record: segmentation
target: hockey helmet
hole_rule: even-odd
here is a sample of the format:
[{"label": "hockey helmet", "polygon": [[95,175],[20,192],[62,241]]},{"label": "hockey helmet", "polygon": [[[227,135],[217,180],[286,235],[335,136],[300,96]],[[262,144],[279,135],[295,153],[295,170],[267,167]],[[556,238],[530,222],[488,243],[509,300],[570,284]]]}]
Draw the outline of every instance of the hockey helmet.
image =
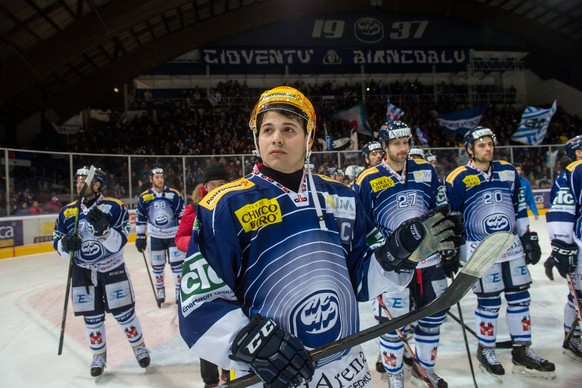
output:
[{"label": "hockey helmet", "polygon": [[436,155],[433,154],[429,151],[428,150],[425,154],[425,159],[429,162],[431,163],[436,162]]},{"label": "hockey helmet", "polygon": [[410,148],[409,152],[409,156],[411,157],[415,156],[419,156],[424,159],[425,157],[425,152],[421,148],[414,146]]},{"label": "hockey helmet", "polygon": [[362,152],[362,156],[365,160],[367,158],[370,152],[375,150],[379,150],[382,152],[384,152],[382,145],[377,141],[373,141],[369,142],[363,147]]},{"label": "hockey helmet", "polygon": [[582,135],[577,135],[566,142],[565,148],[566,156],[573,160],[576,160],[576,156],[575,151],[579,149],[581,149],[582,151]]},{"label": "hockey helmet", "polygon": [[346,176],[350,179],[355,180],[364,169],[364,167],[356,165],[350,165],[346,167],[345,172],[345,176]]},{"label": "hockey helmet", "polygon": [[[99,168],[95,168],[94,175],[91,184],[93,184],[97,182],[101,182],[100,190],[103,190],[107,186],[108,178],[107,173]],[[91,166],[84,166],[76,171],[75,178],[76,180],[80,176],[88,176]]]},{"label": "hockey helmet", "polygon": [[386,144],[391,140],[399,138],[411,138],[412,136],[411,130],[408,125],[403,122],[399,121],[394,121],[384,124],[379,131],[379,140]]},{"label": "hockey helmet", "polygon": [[481,126],[478,126],[466,132],[464,136],[464,144],[465,148],[469,148],[472,149],[475,142],[480,139],[488,136],[492,138],[494,145],[497,145],[496,137],[493,131],[489,128]]},{"label": "hockey helmet", "polygon": [[160,174],[164,175],[164,170],[162,168],[158,167],[153,167],[149,172],[149,177],[150,179],[153,178],[154,175],[159,174]]},{"label": "hockey helmet", "polygon": [[255,135],[258,134],[257,121],[258,116],[263,113],[272,110],[283,110],[297,115],[306,120],[306,132],[311,135],[311,139],[315,139],[316,120],[316,116],[314,108],[312,104],[301,92],[294,88],[287,86],[278,86],[263,93],[251,113],[249,126]]}]

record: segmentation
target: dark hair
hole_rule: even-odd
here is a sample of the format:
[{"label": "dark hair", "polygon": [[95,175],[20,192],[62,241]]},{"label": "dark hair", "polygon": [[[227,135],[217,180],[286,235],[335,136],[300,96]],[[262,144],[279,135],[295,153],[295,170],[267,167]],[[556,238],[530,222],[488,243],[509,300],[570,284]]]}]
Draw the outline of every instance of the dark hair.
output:
[{"label": "dark hair", "polygon": [[[259,134],[260,130],[264,116],[268,112],[272,111],[276,111],[280,114],[290,119],[294,119],[298,121],[301,125],[305,132],[307,132],[307,120],[303,117],[303,113],[300,110],[288,105],[280,104],[274,104],[270,106],[270,109],[260,113],[257,117],[257,125],[256,127]],[[276,109],[280,105],[282,109]],[[296,109],[297,113],[294,113]]]}]

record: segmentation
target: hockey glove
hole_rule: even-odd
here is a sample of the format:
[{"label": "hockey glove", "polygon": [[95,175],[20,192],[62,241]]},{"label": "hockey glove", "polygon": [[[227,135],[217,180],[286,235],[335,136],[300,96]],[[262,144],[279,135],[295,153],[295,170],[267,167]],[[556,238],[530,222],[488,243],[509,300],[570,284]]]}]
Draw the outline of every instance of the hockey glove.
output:
[{"label": "hockey glove", "polygon": [[418,262],[430,256],[438,251],[446,251],[455,249],[462,244],[463,238],[462,232],[464,229],[461,217],[449,213],[449,206],[443,206],[432,211],[423,216],[407,221],[397,228],[381,247],[376,250],[376,257],[385,271],[410,272],[415,268]]},{"label": "hockey glove", "polygon": [[460,252],[459,248],[454,250],[455,254],[454,255],[446,258],[441,254],[442,259],[441,261],[445,274],[445,276],[452,279],[455,274],[459,271],[460,265]]},{"label": "hockey glove", "polygon": [[136,247],[139,252],[143,252],[146,250],[147,246],[147,238],[145,234],[137,234],[135,244]]},{"label": "hockey glove", "polygon": [[539,245],[539,241],[537,232],[527,232],[522,236],[520,237],[524,252],[525,256],[526,263],[534,265],[538,263],[541,257],[541,249]]},{"label": "hockey glove", "polygon": [[562,277],[566,278],[567,274],[573,272],[577,264],[578,246],[574,243],[569,244],[559,240],[555,239],[551,241],[552,248],[552,252],[550,256],[544,264],[546,274],[549,279],[553,281],[553,267],[556,267]]},{"label": "hockey glove", "polygon": [[109,233],[110,228],[109,225],[109,217],[102,211],[96,207],[95,207],[89,211],[86,217],[87,221],[90,223],[93,228],[95,237],[106,237]]},{"label": "hockey glove", "polygon": [[71,233],[63,236],[61,240],[62,249],[66,252],[75,252],[81,250],[82,243],[82,239],[77,235]]},{"label": "hockey glove", "polygon": [[282,329],[272,319],[264,319],[258,314],[236,336],[231,347],[232,354],[231,358],[238,361],[249,363],[258,376],[262,379],[266,387],[280,388],[298,385],[311,379],[315,369],[307,351],[300,340]]}]

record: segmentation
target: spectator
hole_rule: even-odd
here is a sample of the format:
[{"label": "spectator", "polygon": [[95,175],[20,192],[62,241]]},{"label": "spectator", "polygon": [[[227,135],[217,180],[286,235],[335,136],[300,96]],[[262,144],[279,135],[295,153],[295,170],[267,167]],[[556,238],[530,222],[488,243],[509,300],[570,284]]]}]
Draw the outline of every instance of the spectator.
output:
[{"label": "spectator", "polygon": [[525,178],[523,174],[523,170],[520,164],[516,164],[515,166],[518,174],[521,185],[522,186],[525,198],[525,202],[532,212],[534,214],[535,220],[539,220],[539,213],[536,205],[535,200],[531,186],[530,182]]},{"label": "spectator", "polygon": [[57,193],[51,193],[51,198],[47,201],[45,205],[45,209],[46,213],[58,213],[61,209],[63,206],[61,202],[58,198],[56,194]]},{"label": "spectator", "polygon": [[38,201],[34,200],[36,201],[33,201],[29,209],[29,214],[34,215],[39,215],[44,213],[43,209],[40,207],[39,206]]}]

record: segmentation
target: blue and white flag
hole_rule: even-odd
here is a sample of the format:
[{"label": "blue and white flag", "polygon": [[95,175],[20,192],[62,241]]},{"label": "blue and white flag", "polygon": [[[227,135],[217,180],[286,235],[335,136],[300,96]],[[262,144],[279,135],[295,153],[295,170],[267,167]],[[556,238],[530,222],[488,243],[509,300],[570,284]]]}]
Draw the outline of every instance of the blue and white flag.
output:
[{"label": "blue and white flag", "polygon": [[527,105],[522,115],[521,121],[517,130],[511,137],[511,140],[529,145],[537,145],[541,144],[547,134],[547,130],[552,117],[557,109],[557,102],[555,99],[550,109],[545,109],[528,106]]},{"label": "blue and white flag", "polygon": [[399,120],[401,116],[405,114],[405,112],[401,109],[391,103],[389,99],[388,98],[387,103],[386,122],[388,123]]},{"label": "blue and white flag", "polygon": [[419,125],[416,125],[415,127],[415,131],[418,139],[421,144],[421,145],[426,146],[430,145],[429,144],[427,136],[420,128]]},{"label": "blue and white flag", "polygon": [[484,106],[446,113],[439,113],[437,119],[441,127],[445,132],[463,135],[468,131],[478,126],[480,122],[481,118],[487,108]]}]

